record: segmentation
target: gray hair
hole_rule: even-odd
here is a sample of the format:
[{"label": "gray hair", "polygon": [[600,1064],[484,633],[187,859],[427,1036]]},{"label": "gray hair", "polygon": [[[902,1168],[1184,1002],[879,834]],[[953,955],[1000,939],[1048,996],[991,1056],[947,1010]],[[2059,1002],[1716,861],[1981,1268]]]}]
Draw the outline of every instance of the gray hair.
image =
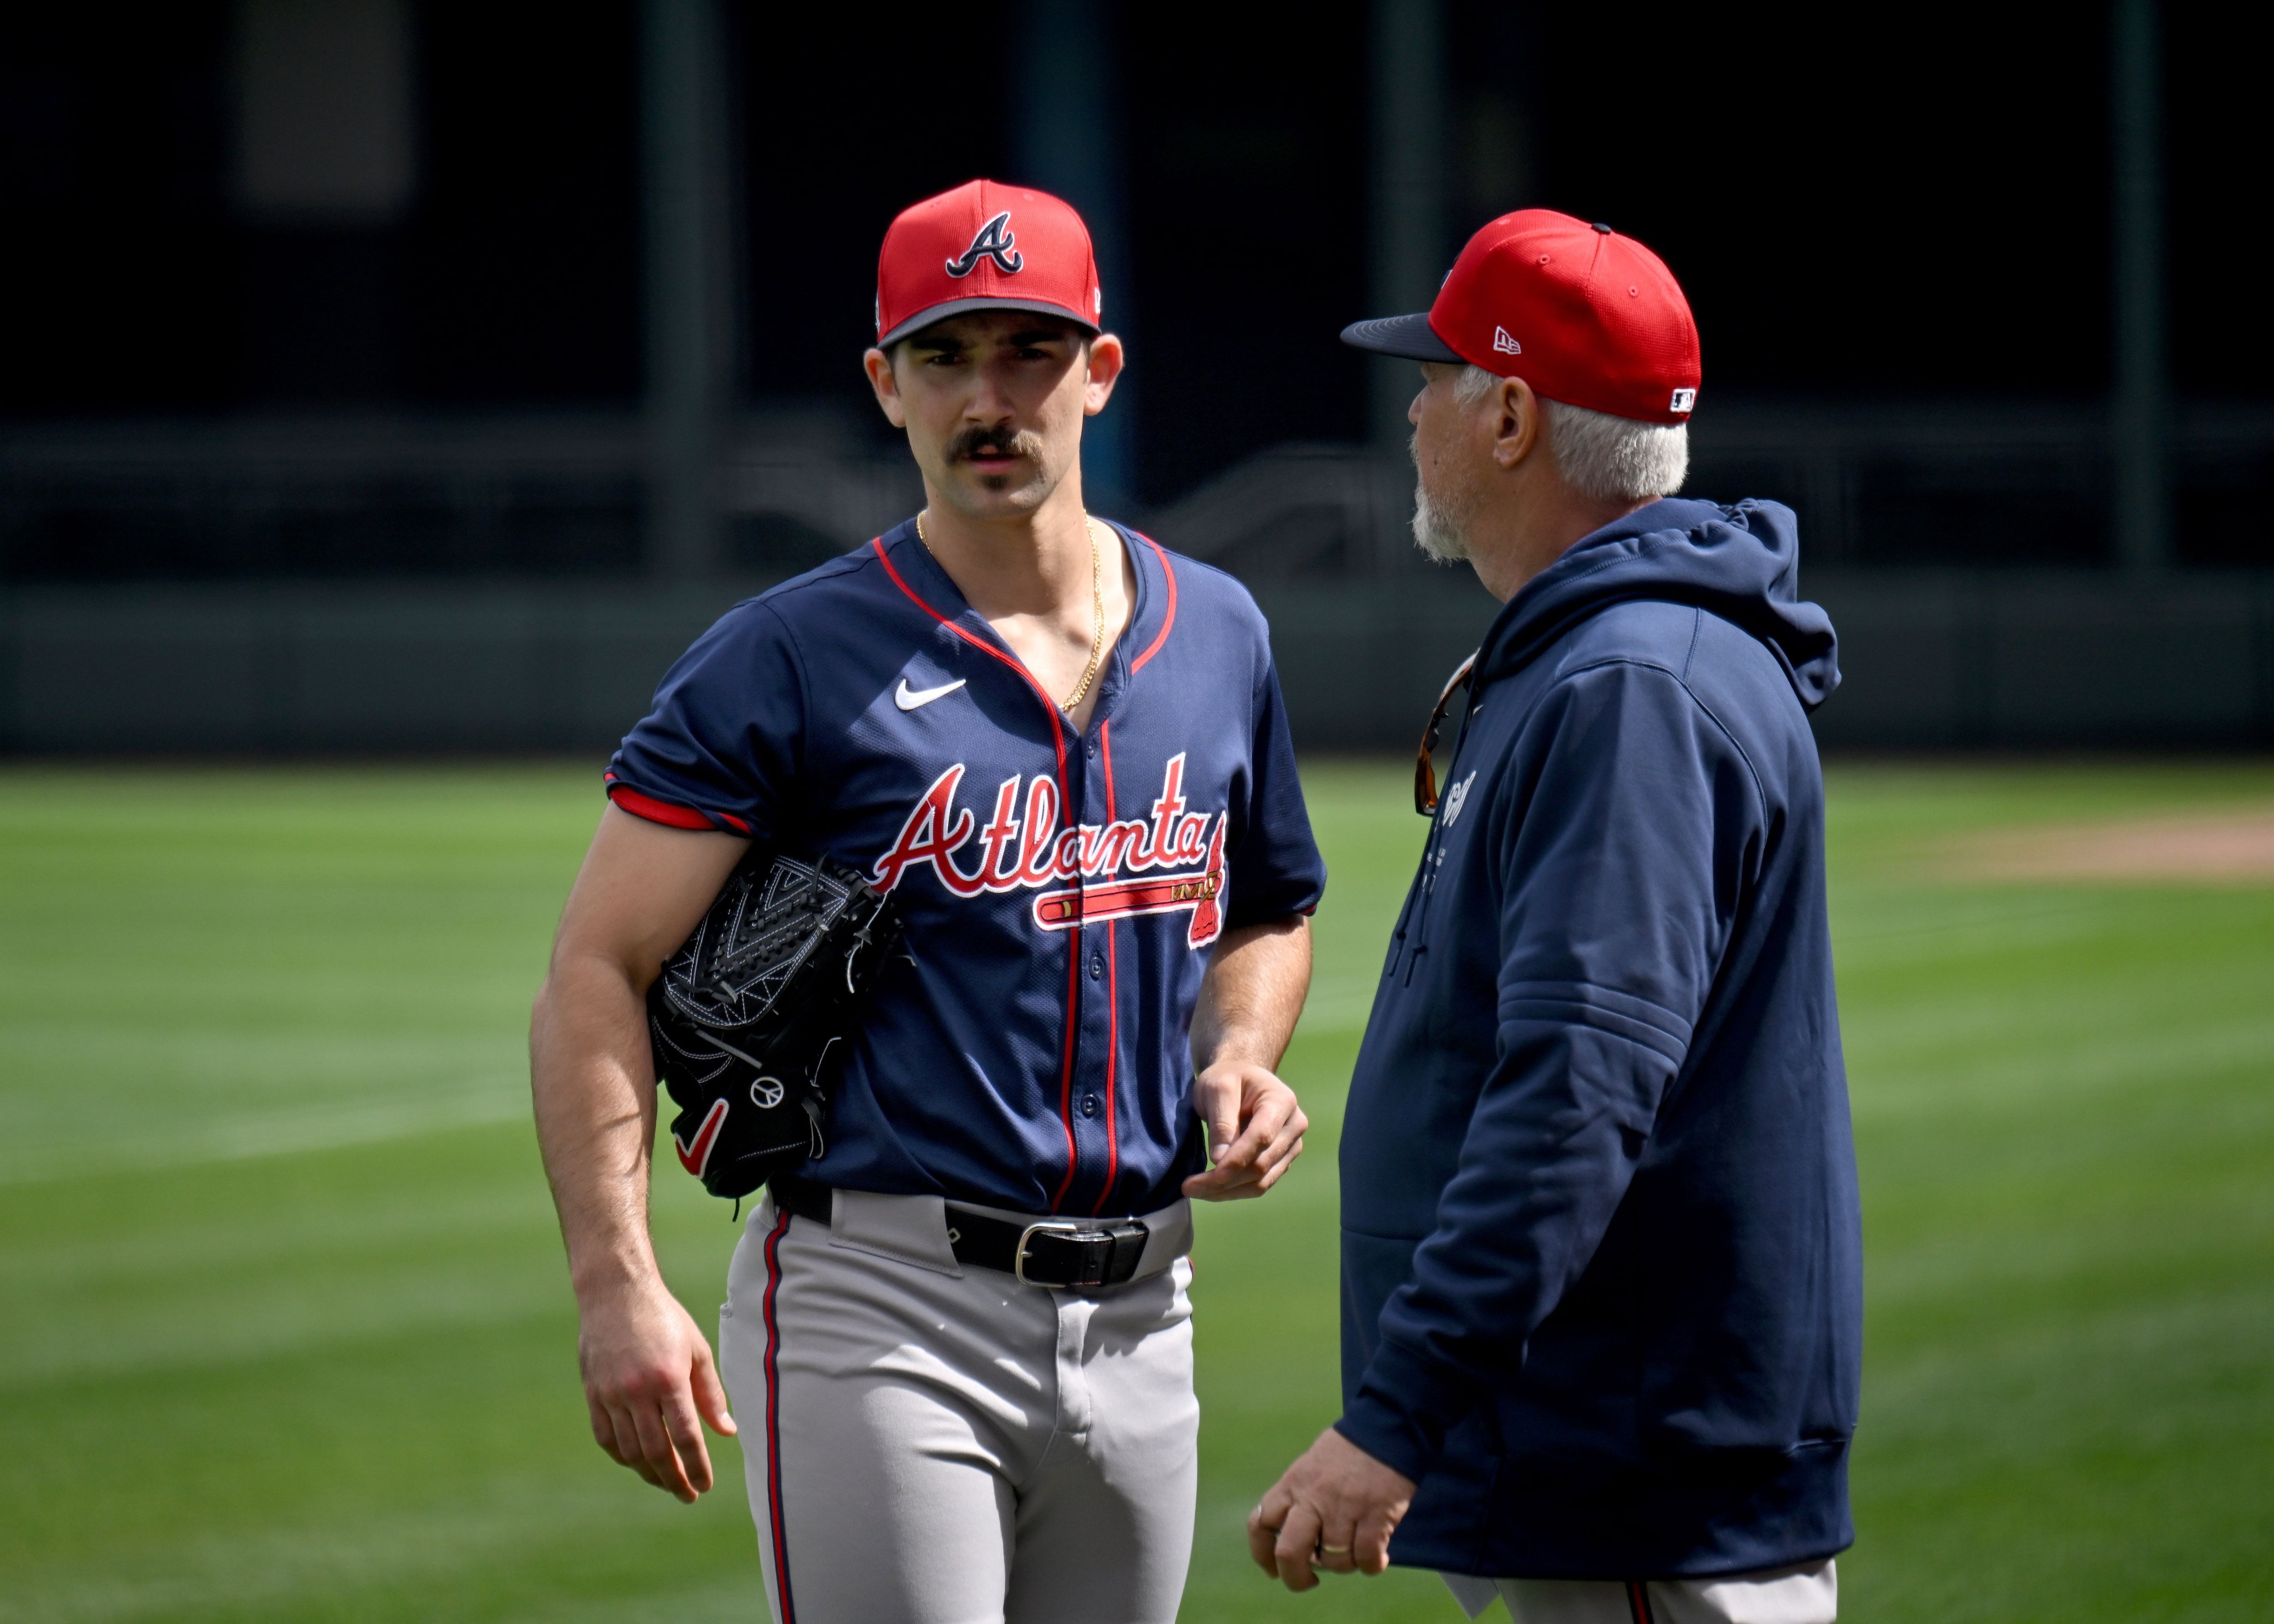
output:
[{"label": "gray hair", "polygon": [[[1625,418],[1537,396],[1541,410],[1543,434],[1550,454],[1563,481],[1583,495],[1602,502],[1643,502],[1677,493],[1685,479],[1688,462],[1686,424],[1663,425]],[[1455,398],[1464,407],[1479,406],[1503,380],[1490,372],[1470,365],[1456,381]]]}]

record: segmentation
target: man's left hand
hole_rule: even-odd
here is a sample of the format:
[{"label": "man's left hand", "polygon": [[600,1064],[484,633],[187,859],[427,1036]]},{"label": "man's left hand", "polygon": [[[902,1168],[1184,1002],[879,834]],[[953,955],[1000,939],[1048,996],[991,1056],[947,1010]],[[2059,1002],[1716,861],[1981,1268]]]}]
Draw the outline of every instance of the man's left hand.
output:
[{"label": "man's left hand", "polygon": [[1297,1592],[1317,1585],[1314,1569],[1379,1575],[1387,1568],[1389,1538],[1410,1506],[1417,1485],[1329,1428],[1291,1465],[1249,1516],[1248,1538],[1252,1556],[1262,1569]]},{"label": "man's left hand", "polygon": [[1259,1197],[1276,1183],[1300,1153],[1308,1124],[1292,1090],[1265,1066],[1240,1061],[1221,1061],[1199,1073],[1194,1082],[1194,1106],[1206,1125],[1212,1168],[1183,1182],[1183,1192],[1196,1199],[1220,1200]]}]

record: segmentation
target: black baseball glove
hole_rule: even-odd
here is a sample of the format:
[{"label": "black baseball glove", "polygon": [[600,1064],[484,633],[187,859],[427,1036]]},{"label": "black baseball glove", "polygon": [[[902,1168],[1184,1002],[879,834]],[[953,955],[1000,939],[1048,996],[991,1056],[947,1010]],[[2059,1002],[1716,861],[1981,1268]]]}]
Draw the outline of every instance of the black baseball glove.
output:
[{"label": "black baseball glove", "polygon": [[855,868],[825,857],[810,863],[753,852],[733,874],[695,933],[666,966],[647,996],[655,1072],[680,1109],[671,1128],[680,1159],[712,1195],[737,1199],[823,1151],[826,1106],[866,995],[900,939],[897,914]]}]

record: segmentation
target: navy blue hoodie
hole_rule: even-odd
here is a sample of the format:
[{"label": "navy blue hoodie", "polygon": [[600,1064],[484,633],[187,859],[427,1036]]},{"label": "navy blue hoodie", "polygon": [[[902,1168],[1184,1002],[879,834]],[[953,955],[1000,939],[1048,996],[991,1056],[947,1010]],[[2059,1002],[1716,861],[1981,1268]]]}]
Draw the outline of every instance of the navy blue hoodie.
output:
[{"label": "navy blue hoodie", "polygon": [[1797,596],[1795,520],[1781,505],[1664,500],[1584,538],[1507,603],[1483,644],[1430,839],[1397,928],[1352,1083],[1342,1140],[1344,1435],[1421,1485],[1391,1547],[1397,1563],[1485,1575],[1628,1578],[1735,1573],[1824,1558],[1851,1544],[1845,1462],[1859,1398],[1860,1220],[1826,912],[1820,767],[1805,718],[1839,680],[1829,619]]}]

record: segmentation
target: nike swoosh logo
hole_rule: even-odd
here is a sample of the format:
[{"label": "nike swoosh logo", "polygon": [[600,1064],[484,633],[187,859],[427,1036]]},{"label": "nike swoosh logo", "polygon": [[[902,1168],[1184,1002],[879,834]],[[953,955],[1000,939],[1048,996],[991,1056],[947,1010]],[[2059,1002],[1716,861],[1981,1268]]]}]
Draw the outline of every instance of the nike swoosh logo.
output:
[{"label": "nike swoosh logo", "polygon": [[729,1102],[723,1098],[713,1101],[698,1128],[692,1145],[681,1141],[675,1132],[673,1136],[675,1148],[682,1164],[690,1174],[702,1177],[729,1109]]},{"label": "nike swoosh logo", "polygon": [[936,688],[912,692],[903,676],[894,696],[896,705],[903,711],[912,711],[964,687],[968,680],[959,680]]}]

